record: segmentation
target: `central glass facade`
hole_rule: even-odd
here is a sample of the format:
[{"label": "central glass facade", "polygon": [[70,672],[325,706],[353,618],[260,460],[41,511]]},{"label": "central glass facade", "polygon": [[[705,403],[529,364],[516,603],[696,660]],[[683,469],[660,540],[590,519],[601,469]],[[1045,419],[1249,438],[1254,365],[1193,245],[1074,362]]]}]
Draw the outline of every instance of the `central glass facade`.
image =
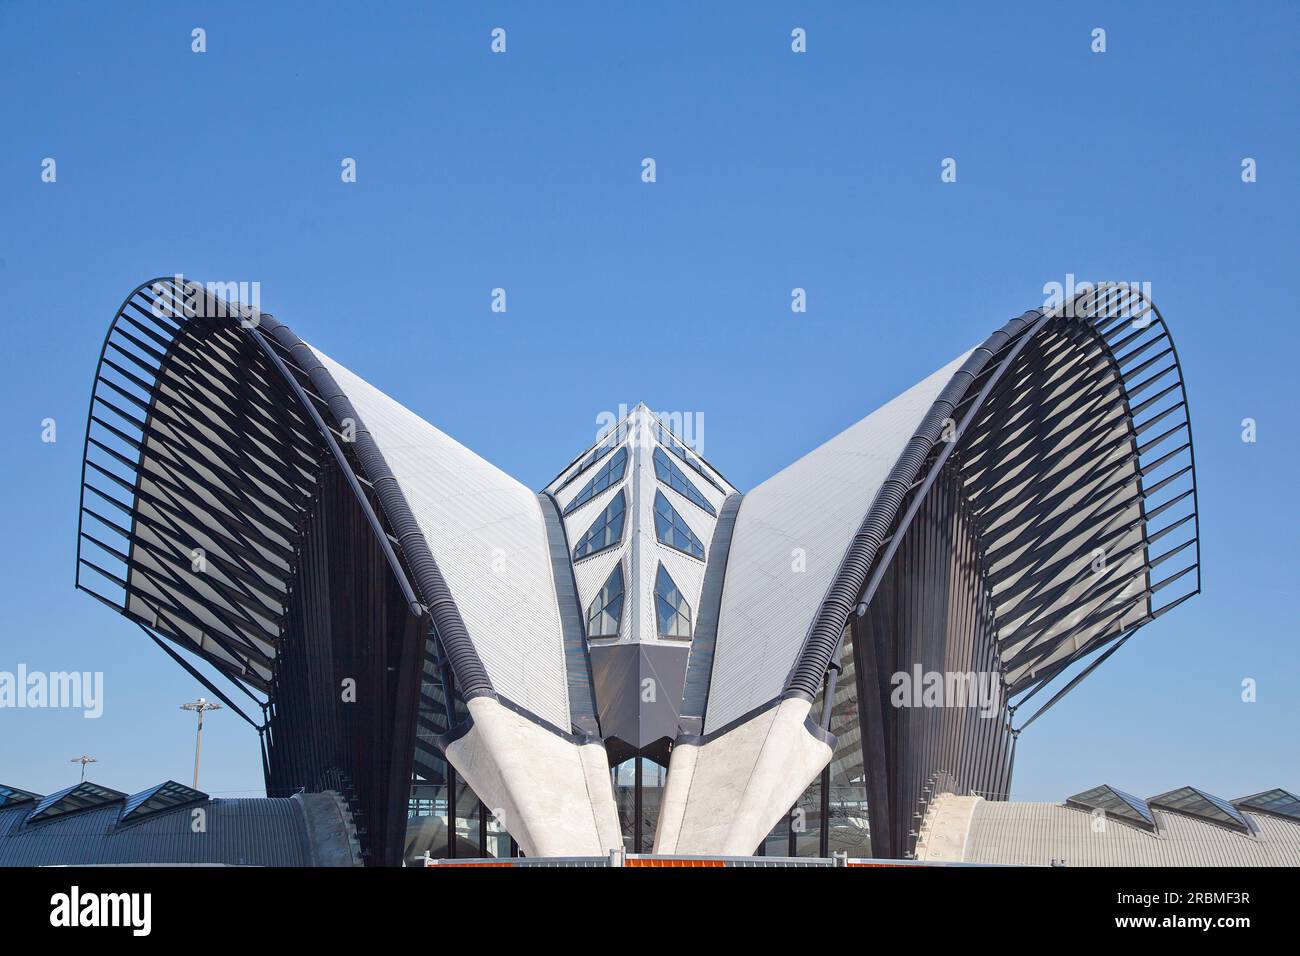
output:
[{"label": "central glass facade", "polygon": [[652,851],[667,774],[666,768],[646,757],[635,757],[621,762],[610,770],[622,833],[625,851],[629,853],[648,853]]},{"label": "central glass facade", "polygon": [[[518,855],[518,847],[496,818],[441,755],[436,739],[469,716],[433,635],[427,641],[408,814],[405,859],[408,864],[418,863],[425,853],[434,858],[486,858]],[[828,730],[837,738],[831,762],[754,852],[768,856],[825,857],[840,851],[855,859],[872,856],[867,811],[867,789],[861,736],[857,680],[851,628],[846,628],[842,641],[839,672],[829,714]],[[609,769],[626,853],[652,853],[668,768],[646,756],[628,758]],[[812,705],[811,718],[820,721],[824,713],[825,687]],[[448,700],[455,718],[449,721]]]}]

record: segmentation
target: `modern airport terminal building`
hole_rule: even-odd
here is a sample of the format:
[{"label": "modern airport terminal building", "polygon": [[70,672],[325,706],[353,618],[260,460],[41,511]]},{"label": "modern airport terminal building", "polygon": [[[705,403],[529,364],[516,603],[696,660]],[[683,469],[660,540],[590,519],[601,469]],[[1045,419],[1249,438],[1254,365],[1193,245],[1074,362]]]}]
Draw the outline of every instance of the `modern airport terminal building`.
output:
[{"label": "modern airport terminal building", "polygon": [[[426,860],[654,858],[860,860],[965,863],[1300,863],[1300,801],[1284,790],[1224,799],[1192,786],[1142,799],[1105,784],[1052,805],[1009,802],[1018,735],[1118,649],[1200,590],[1196,478],[1187,393],[1166,322],[1137,288],[1103,287],[1015,318],[908,390],[750,490],[737,488],[664,417],[638,404],[538,489],[528,488],[305,341],[273,316],[231,305],[199,284],[172,276],[137,287],[114,316],[97,368],[86,435],[77,585],[122,614],[258,732],[269,802],[310,830],[304,799],[329,794],[312,812],[334,842],[301,836],[302,858],[395,866]],[[0,859],[59,799],[7,788],[0,818]],[[226,803],[180,786],[167,807]],[[133,796],[90,795],[122,819]]]}]

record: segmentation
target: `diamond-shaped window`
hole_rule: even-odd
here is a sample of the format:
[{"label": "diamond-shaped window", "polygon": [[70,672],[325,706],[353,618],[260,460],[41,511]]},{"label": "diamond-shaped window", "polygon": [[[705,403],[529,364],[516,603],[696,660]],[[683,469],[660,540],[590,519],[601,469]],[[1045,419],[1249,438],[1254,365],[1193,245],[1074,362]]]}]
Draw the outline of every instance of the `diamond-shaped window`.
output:
[{"label": "diamond-shaped window", "polygon": [[603,587],[593,600],[588,610],[587,623],[587,637],[592,638],[602,638],[615,637],[619,635],[625,590],[622,561],[614,567]]},{"label": "diamond-shaped window", "polygon": [[624,422],[606,436],[596,447],[592,449],[581,463],[561,484],[556,490],[556,494],[571,484],[591,467],[616,447],[627,435],[629,431],[628,423]]},{"label": "diamond-shaped window", "polygon": [[686,449],[662,423],[656,423],[655,433],[660,443],[667,447],[676,456],[696,472],[707,482],[720,492],[725,491],[705,470],[700,461]]},{"label": "diamond-shaped window", "polygon": [[626,445],[614,455],[578,493],[562,513],[566,516],[577,510],[609,487],[622,481],[625,473],[628,455]]},{"label": "diamond-shaped window", "polygon": [[705,551],[702,543],[682,517],[673,507],[661,491],[656,490],[654,507],[656,535],[660,542],[700,560],[704,559]]},{"label": "diamond-shaped window", "polygon": [[658,566],[655,588],[655,603],[658,635],[662,637],[690,639],[692,635],[691,628],[691,608],[662,563]]},{"label": "diamond-shaped window", "polygon": [[657,447],[653,454],[653,462],[656,475],[659,480],[675,490],[711,516],[716,517],[716,510],[674,462],[668,456],[661,447]]},{"label": "diamond-shaped window", "polygon": [[615,546],[621,542],[626,515],[626,493],[621,489],[615,497],[574,547],[574,560],[581,559]]}]

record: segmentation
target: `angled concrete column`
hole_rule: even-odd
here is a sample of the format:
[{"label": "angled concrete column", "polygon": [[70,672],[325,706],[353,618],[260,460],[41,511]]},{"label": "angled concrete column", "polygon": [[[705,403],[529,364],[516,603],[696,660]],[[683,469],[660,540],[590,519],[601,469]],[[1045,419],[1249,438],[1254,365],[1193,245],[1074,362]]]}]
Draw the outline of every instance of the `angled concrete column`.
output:
[{"label": "angled concrete column", "polygon": [[833,753],[833,739],[808,720],[810,702],[792,698],[762,712],[711,740],[682,738],[673,749],[653,852],[667,854],[750,855],[829,762]]},{"label": "angled concrete column", "polygon": [[470,730],[446,746],[446,757],[490,810],[500,816],[505,827],[527,856],[605,856],[611,848],[623,846],[604,745],[597,741],[584,743],[563,737],[489,698],[482,697],[469,700]]}]

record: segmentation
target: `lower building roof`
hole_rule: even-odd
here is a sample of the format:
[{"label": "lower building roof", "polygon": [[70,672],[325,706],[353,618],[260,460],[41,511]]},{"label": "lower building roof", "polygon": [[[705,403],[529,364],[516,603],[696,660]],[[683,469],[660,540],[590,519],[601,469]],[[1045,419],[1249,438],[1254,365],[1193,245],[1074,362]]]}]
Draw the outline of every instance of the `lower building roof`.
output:
[{"label": "lower building roof", "polygon": [[1099,866],[1300,866],[1300,821],[1267,813],[1243,812],[1250,832],[1243,832],[1201,817],[1151,806],[1157,827],[1150,831],[1099,816],[1079,807],[1043,802],[989,801],[979,797],[943,794],[932,803],[923,824],[917,855],[922,860],[985,864]]},{"label": "lower building roof", "polygon": [[[0,806],[0,867],[107,865],[343,866],[360,864],[354,825],[340,800],[332,793],[299,794],[286,798],[211,799],[189,788],[181,788],[194,797],[169,807],[156,806],[146,815],[132,814],[160,792],[164,784],[127,799],[122,793],[112,800],[47,819],[36,816],[32,801]],[[202,810],[201,825],[196,825],[196,810]]]}]

